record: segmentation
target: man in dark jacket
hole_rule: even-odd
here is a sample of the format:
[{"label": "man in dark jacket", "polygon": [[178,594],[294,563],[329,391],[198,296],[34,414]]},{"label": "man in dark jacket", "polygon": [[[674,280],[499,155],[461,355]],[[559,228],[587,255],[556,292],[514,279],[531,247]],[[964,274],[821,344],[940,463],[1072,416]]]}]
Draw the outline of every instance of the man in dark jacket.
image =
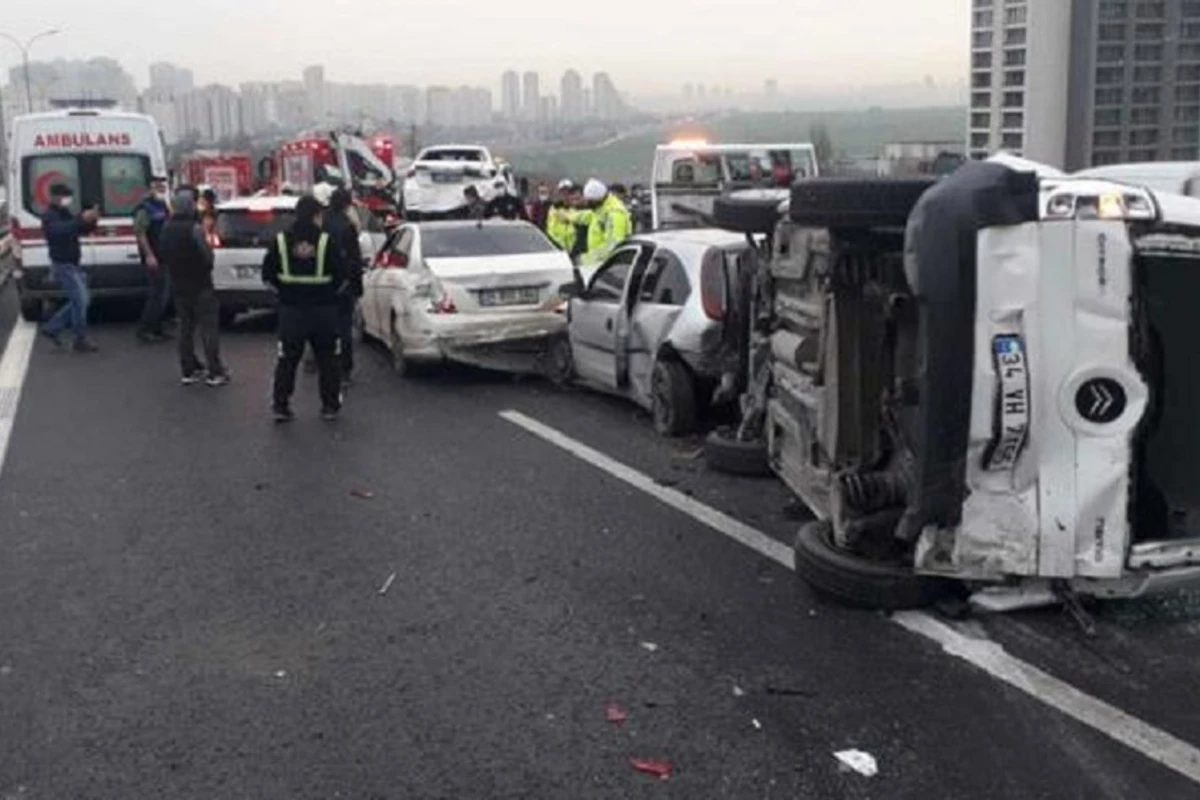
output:
[{"label": "man in dark jacket", "polygon": [[509,193],[507,184],[503,181],[496,181],[494,187],[496,194],[487,205],[485,214],[486,218],[500,218],[506,220],[527,220],[528,216],[525,205],[521,199]]},{"label": "man in dark jacket", "polygon": [[354,366],[353,349],[353,319],[356,306],[363,293],[363,258],[358,237],[358,230],[350,216],[354,211],[350,191],[339,187],[331,195],[328,209],[324,215],[324,228],[340,251],[346,271],[347,290],[338,303],[338,326],[341,378],[344,386],[349,384]]},{"label": "man in dark jacket", "polygon": [[276,422],[287,422],[295,418],[289,403],[295,388],[295,378],[306,344],[311,345],[317,360],[323,420],[335,421],[342,405],[340,371],[337,354],[338,334],[338,304],[346,289],[347,271],[340,249],[321,228],[322,206],[317,199],[307,194],[297,202],[294,224],[288,232],[279,234],[267,251],[262,270],[263,281],[274,289],[278,295],[279,351],[275,370],[273,394],[273,410]]},{"label": "man in dark jacket", "polygon": [[147,284],[147,294],[136,338],[145,343],[155,343],[164,341],[169,338],[163,327],[170,291],[168,272],[160,264],[159,242],[162,230],[170,217],[170,208],[167,202],[167,181],[165,177],[155,176],[149,182],[147,194],[134,209],[134,228],[138,243],[141,260],[146,270]]},{"label": "man in dark jacket", "polygon": [[[168,271],[180,324],[179,355],[183,386],[193,385],[203,380],[212,388],[228,385],[230,378],[220,359],[219,344],[219,306],[212,283],[213,254],[198,216],[194,195],[189,191],[181,191],[175,194],[172,217],[162,228],[158,249],[161,267]],[[206,359],[204,366],[195,355],[195,333],[198,326]]]},{"label": "man in dark jacket", "polygon": [[61,335],[69,326],[74,336],[74,348],[76,352],[93,352],[97,349],[87,336],[87,315],[89,300],[86,277],[82,270],[80,235],[95,229],[100,213],[93,207],[76,216],[72,210],[74,199],[72,190],[64,184],[54,184],[50,190],[50,203],[40,220],[48,245],[52,276],[63,288],[66,301],[42,329],[42,334],[58,347],[62,348]]}]

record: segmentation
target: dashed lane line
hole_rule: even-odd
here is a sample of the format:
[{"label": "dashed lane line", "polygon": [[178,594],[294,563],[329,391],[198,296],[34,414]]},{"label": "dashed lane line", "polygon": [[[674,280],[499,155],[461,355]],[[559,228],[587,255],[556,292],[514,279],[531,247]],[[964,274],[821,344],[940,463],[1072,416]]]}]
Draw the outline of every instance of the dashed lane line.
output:
[{"label": "dashed lane line", "polygon": [[[1200,784],[1200,749],[1062,681],[1011,655],[998,643],[968,635],[922,612],[904,612],[893,616],[893,621],[909,631],[937,643],[947,654],[960,659],[1102,734]],[[789,569],[795,568],[791,549],[765,534],[674,489],[660,485],[648,476],[518,411],[500,411],[500,417],[606,473],[632,486]]]},{"label": "dashed lane line", "polygon": [[2,474],[24,383],[29,367],[31,355],[36,338],[37,328],[35,324],[19,319],[12,330],[6,347],[0,361],[0,474]]}]

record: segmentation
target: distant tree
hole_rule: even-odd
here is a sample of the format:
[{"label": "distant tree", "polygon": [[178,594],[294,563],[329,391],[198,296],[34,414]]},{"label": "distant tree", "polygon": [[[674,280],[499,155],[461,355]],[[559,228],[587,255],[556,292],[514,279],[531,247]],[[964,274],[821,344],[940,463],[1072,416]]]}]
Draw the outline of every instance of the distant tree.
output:
[{"label": "distant tree", "polygon": [[815,122],[810,126],[809,138],[815,149],[818,165],[821,171],[825,171],[832,165],[834,158],[834,147],[827,126],[822,122]]}]

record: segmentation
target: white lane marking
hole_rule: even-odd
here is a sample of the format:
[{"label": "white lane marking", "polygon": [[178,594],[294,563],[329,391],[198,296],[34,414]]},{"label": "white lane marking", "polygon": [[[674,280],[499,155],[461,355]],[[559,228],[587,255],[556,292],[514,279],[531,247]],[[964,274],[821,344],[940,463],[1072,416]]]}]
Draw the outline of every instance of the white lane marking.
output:
[{"label": "white lane marking", "polygon": [[969,637],[929,615],[917,612],[901,612],[893,616],[894,621],[903,627],[940,644],[946,653],[966,661],[997,679],[1038,699],[1048,705],[1200,784],[1200,750],[1185,742],[1109,704],[1082,691],[1011,655],[999,644],[988,640]]},{"label": "white lane marking", "polygon": [[789,569],[793,569],[793,554],[790,548],[761,532],[674,489],[661,485],[649,477],[515,410],[500,411],[501,417],[566,451],[597,468],[741,543]]},{"label": "white lane marking", "polygon": [[[966,661],[979,669],[1093,729],[1200,784],[1200,749],[1082,691],[1009,654],[999,643],[969,637],[927,614],[916,612],[903,612],[893,616],[893,621],[908,630],[940,644],[946,653]],[[643,491],[789,569],[794,569],[793,551],[771,537],[677,491],[660,485],[647,476],[569,437],[553,428],[514,410],[500,412],[501,417],[607,473]]]},{"label": "white lane marking", "polygon": [[31,354],[36,340],[37,326],[19,318],[14,326],[0,362],[0,473],[2,473],[14,425],[22,389],[29,367]]}]

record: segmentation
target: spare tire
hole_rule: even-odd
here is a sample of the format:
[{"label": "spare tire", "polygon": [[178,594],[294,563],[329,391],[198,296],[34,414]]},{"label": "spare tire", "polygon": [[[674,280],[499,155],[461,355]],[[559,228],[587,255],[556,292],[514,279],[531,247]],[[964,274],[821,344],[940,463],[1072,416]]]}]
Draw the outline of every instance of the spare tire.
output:
[{"label": "spare tire", "polygon": [[752,189],[731,192],[714,199],[713,216],[714,224],[721,228],[742,233],[759,234],[772,234],[782,215],[780,206],[790,198],[790,192],[786,189]]},{"label": "spare tire", "polygon": [[791,189],[790,212],[791,219],[798,224],[809,227],[830,228],[903,227],[920,196],[935,183],[936,178],[923,178],[895,179],[831,178],[814,178],[797,181]]},{"label": "spare tire", "polygon": [[704,450],[707,465],[712,470],[728,474],[752,477],[770,477],[772,473],[766,442],[761,439],[743,441],[736,438],[736,429],[728,428],[721,428],[714,431],[707,437]]},{"label": "spare tire", "polygon": [[816,591],[848,606],[868,609],[897,610],[921,608],[932,604],[953,591],[955,583],[950,580],[919,575],[910,566],[868,559],[842,549],[834,542],[832,523],[819,520],[807,523],[799,530],[794,550],[796,575]]}]

